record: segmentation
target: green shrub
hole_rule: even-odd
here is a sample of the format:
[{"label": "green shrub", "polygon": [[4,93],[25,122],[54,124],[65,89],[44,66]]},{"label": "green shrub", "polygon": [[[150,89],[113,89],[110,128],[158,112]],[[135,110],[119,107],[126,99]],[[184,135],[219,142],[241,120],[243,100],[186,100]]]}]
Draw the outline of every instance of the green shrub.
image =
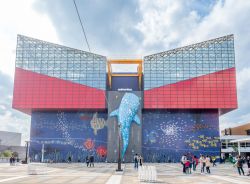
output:
[{"label": "green shrub", "polygon": [[4,157],[11,157],[12,155],[12,151],[10,150],[6,150],[4,151],[0,154]]}]

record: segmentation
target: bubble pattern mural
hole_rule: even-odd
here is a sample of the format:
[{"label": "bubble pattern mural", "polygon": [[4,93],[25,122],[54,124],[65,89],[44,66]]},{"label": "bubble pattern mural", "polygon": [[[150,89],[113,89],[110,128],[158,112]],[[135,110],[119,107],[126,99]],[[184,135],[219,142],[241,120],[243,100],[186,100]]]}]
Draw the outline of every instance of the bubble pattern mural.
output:
[{"label": "bubble pattern mural", "polygon": [[150,162],[179,162],[182,154],[190,154],[199,156],[201,154],[216,155],[220,155],[219,130],[218,110],[160,110],[152,111],[148,110],[143,112],[143,141],[142,150],[145,161]]},{"label": "bubble pattern mural", "polygon": [[56,112],[32,112],[31,133],[30,156],[33,161],[40,161],[42,152],[41,152],[43,143],[44,145],[44,157],[45,161],[62,162],[66,162],[69,156],[70,156],[74,162],[85,161],[86,156],[91,154],[94,155],[96,161],[105,161],[107,152],[107,132],[106,121],[107,117],[106,113],[102,112],[67,112],[60,111]]}]

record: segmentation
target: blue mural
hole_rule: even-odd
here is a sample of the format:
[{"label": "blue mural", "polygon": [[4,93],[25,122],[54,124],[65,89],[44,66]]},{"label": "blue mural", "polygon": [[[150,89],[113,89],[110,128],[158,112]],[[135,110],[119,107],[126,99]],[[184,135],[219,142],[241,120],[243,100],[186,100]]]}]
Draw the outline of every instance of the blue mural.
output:
[{"label": "blue mural", "polygon": [[[145,162],[179,162],[182,154],[190,154],[194,155],[207,154],[213,156],[220,154],[218,110],[144,110],[142,122],[138,117],[138,108],[140,104],[140,98],[132,93],[125,93],[118,108],[111,113],[110,116],[117,116],[123,143],[122,156],[126,153],[131,135],[130,128],[133,121],[138,125],[142,124],[142,153]],[[30,156],[32,161],[40,161],[42,146],[44,144],[45,151],[44,156],[44,160],[51,160],[55,162],[62,162],[66,161],[70,155],[74,162],[80,161],[84,161],[87,155],[93,154],[96,161],[105,162],[107,157],[107,140],[108,136],[107,125],[107,116],[106,112],[66,112],[61,111],[57,112],[32,112]]]},{"label": "blue mural", "polygon": [[92,154],[94,155],[96,161],[105,161],[107,152],[107,132],[106,121],[107,117],[105,112],[64,112],[58,111],[60,112],[33,112],[31,122],[31,133],[30,156],[33,161],[41,161],[41,151],[43,143],[45,150],[44,159],[56,162],[62,162],[67,161],[69,155],[72,159],[72,161],[84,161],[86,156]]},{"label": "blue mural", "polygon": [[132,121],[136,122],[139,126],[141,124],[140,121],[140,119],[137,114],[140,105],[140,101],[139,97],[132,93],[125,93],[121,101],[119,108],[110,113],[110,117],[115,116],[117,116],[118,122],[119,127],[120,125],[120,134],[122,137],[123,144],[122,153],[122,158],[123,158],[127,149],[129,141],[130,129]]},{"label": "blue mural", "polygon": [[189,154],[198,156],[201,154],[212,155],[210,156],[220,155],[219,130],[218,110],[163,110],[144,111],[143,114],[143,128],[142,126],[143,135],[142,139],[143,143],[142,150],[145,162],[179,162],[182,154]]}]

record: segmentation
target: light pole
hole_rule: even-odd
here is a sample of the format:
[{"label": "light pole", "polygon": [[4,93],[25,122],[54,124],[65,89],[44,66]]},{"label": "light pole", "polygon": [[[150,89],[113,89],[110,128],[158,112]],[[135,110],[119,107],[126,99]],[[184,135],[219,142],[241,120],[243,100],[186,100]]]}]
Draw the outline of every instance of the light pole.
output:
[{"label": "light pole", "polygon": [[42,144],[42,148],[41,153],[42,154],[41,161],[43,164],[44,160],[44,152],[45,152],[44,148],[44,144]]},{"label": "light pole", "polygon": [[25,160],[25,164],[28,164],[28,160],[29,150],[29,141],[25,141],[26,143],[26,151]]},{"label": "light pole", "polygon": [[121,140],[120,136],[121,138],[120,133],[120,126],[118,123],[118,142],[119,140],[118,145],[118,168],[115,170],[119,172],[123,171],[121,168],[121,149],[119,148],[121,148],[120,144]]}]

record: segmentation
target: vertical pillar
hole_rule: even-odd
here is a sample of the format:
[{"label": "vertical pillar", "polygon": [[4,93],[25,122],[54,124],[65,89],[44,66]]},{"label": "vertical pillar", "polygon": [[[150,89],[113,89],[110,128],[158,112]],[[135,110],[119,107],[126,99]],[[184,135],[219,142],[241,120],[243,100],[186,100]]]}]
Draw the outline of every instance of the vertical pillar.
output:
[{"label": "vertical pillar", "polygon": [[43,164],[44,160],[44,151],[45,153],[44,148],[44,144],[42,144],[42,148],[41,152],[42,154],[41,161]]},{"label": "vertical pillar", "polygon": [[238,143],[238,150],[239,156],[241,154],[240,143],[239,141]]},{"label": "vertical pillar", "polygon": [[29,159],[28,161],[29,153],[29,141],[25,141],[26,143],[26,150],[25,163],[28,164],[28,163]]}]

